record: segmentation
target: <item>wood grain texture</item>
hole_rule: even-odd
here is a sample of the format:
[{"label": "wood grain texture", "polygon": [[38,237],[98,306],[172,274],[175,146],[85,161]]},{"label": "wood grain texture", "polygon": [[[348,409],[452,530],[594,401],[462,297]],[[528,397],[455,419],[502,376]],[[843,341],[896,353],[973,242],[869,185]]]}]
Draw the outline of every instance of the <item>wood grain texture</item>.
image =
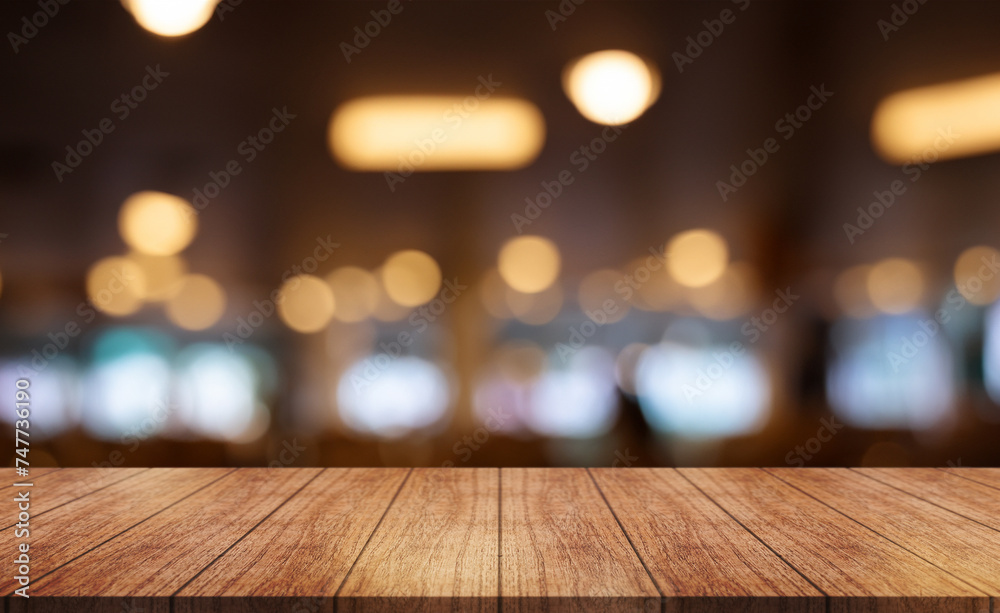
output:
[{"label": "wood grain texture", "polygon": [[944,471],[932,468],[863,468],[853,470],[868,477],[872,478],[995,529],[1000,531],[1000,490],[977,482],[964,479]]},{"label": "wood grain texture", "polygon": [[337,611],[418,611],[422,612],[467,611],[497,611],[498,537],[498,469],[486,468],[414,468],[344,582],[337,596]]},{"label": "wood grain texture", "polygon": [[651,612],[660,610],[660,594],[595,485],[586,469],[547,469],[516,468],[501,470],[501,593],[504,611],[622,611]]},{"label": "wood grain texture", "polygon": [[237,470],[45,576],[32,581],[31,609],[25,609],[23,599],[10,599],[11,611],[63,611],[72,610],[121,611],[122,602],[128,602],[135,610],[169,612],[169,597],[319,473],[320,469],[262,469]]},{"label": "wood grain texture", "polygon": [[976,468],[956,467],[954,468],[945,468],[939,469],[963,478],[978,482],[996,488],[1000,488],[1000,468]]},{"label": "wood grain texture", "polygon": [[847,469],[811,469],[807,472],[793,469],[766,469],[778,477],[936,566],[990,595],[1000,595],[1000,532]]},{"label": "wood grain texture", "polygon": [[665,610],[669,612],[706,613],[723,610],[731,612],[776,611],[822,613],[825,609],[825,596],[702,493],[673,469],[621,469],[603,468],[590,471],[613,511],[665,598]]},{"label": "wood grain texture", "polygon": [[409,469],[328,468],[177,594],[174,598],[174,613],[248,613],[258,611],[294,610],[299,604],[301,610],[332,611],[334,595],[406,477]]},{"label": "wood grain texture", "polygon": [[[35,484],[30,488],[22,488],[31,491],[31,516],[36,517],[55,508],[126,479],[133,477],[147,470],[146,468],[66,468],[51,471],[36,477],[32,476],[28,481]],[[15,522],[3,522],[3,529],[12,526]]]},{"label": "wood grain texture", "polygon": [[[54,509],[33,523],[30,536],[31,569],[35,580],[119,534],[224,475],[233,469],[151,469],[80,498]],[[19,586],[9,575],[0,577],[0,594],[9,595]],[[3,537],[13,539],[13,527],[3,531]]]},{"label": "wood grain texture", "polygon": [[[830,611],[876,612],[929,611],[979,613],[990,606],[986,594],[862,526],[761,469],[678,469],[681,473],[830,597]],[[816,469],[796,469],[802,473],[812,473]]]}]

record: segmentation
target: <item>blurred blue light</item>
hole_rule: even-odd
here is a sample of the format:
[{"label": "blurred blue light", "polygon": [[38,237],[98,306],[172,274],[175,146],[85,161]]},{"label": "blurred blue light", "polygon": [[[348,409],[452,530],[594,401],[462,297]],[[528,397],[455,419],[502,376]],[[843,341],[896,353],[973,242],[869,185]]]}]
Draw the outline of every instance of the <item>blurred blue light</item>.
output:
[{"label": "blurred blue light", "polygon": [[859,320],[844,319],[838,322],[831,332],[836,355],[829,367],[827,378],[827,396],[834,411],[845,423],[859,428],[880,429],[926,429],[936,426],[952,414],[955,397],[955,382],[951,352],[943,333],[929,326],[922,327],[930,318],[906,315]]}]

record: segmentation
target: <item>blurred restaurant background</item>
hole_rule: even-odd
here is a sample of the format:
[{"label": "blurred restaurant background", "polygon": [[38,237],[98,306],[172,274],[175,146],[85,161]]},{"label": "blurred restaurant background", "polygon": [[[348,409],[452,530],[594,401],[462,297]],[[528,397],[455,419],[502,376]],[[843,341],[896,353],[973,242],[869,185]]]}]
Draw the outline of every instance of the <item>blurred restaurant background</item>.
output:
[{"label": "blurred restaurant background", "polygon": [[[87,2],[24,0],[0,5],[6,39],[0,158],[0,389],[11,407],[19,378],[31,381],[31,463],[67,466],[571,466],[777,465],[816,466],[995,465],[1000,459],[1000,39],[1000,4],[981,2],[643,2],[580,0],[541,2],[134,0]],[[15,411],[3,410],[4,436],[12,465]]]}]

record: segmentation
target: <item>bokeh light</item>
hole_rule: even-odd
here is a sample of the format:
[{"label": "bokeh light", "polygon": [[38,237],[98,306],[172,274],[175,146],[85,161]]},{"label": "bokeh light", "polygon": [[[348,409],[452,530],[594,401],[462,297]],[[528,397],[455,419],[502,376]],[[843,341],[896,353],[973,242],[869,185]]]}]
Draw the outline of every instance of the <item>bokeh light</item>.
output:
[{"label": "bokeh light", "polygon": [[333,291],[336,306],[334,314],[335,318],[346,323],[354,323],[362,321],[371,316],[378,306],[381,292],[378,281],[373,274],[361,268],[352,266],[344,266],[335,270],[325,278]]},{"label": "bokeh light", "polygon": [[206,24],[211,18],[219,0],[122,0],[123,5],[129,10],[135,19],[144,29],[157,35],[169,37],[179,36],[196,31]]},{"label": "bokeh light", "polygon": [[160,302],[165,301],[174,296],[180,288],[181,281],[187,271],[187,263],[179,256],[156,256],[132,251],[127,257],[141,268],[144,284],[142,298],[148,302]]},{"label": "bokeh light", "polygon": [[440,368],[425,360],[410,356],[393,359],[383,353],[379,356],[370,356],[358,361],[345,372],[338,385],[337,396],[340,417],[348,427],[355,432],[387,438],[396,438],[429,426],[442,419],[448,408],[450,395],[448,380]]},{"label": "bokeh light", "polygon": [[164,256],[176,254],[185,248],[193,239],[197,231],[197,218],[196,213],[189,203],[182,198],[161,192],[145,191],[134,194],[126,199],[120,210],[118,220],[119,231],[124,241],[132,248],[142,253]]},{"label": "bokeh light", "polygon": [[700,287],[708,285],[720,277],[724,272],[728,263],[729,255],[726,241],[718,234],[708,229],[695,229],[680,233],[672,238],[665,250],[667,267],[674,280],[685,287]]},{"label": "bokeh light", "polygon": [[145,281],[141,268],[133,261],[125,257],[113,256],[99,260],[89,269],[86,279],[86,289],[89,301],[97,309],[112,316],[123,316],[133,314],[143,306],[142,297],[145,293]]},{"label": "bokeh light", "polygon": [[192,274],[184,276],[179,285],[179,290],[166,302],[166,313],[171,322],[184,329],[196,331],[208,328],[218,322],[225,310],[226,302],[226,295],[221,286],[210,277],[200,274]]},{"label": "bokeh light", "polygon": [[957,289],[961,295],[973,304],[982,306],[990,304],[1000,298],[1000,275],[995,270],[1000,262],[1000,251],[992,247],[986,246],[975,246],[964,251],[958,258],[954,267],[954,281]]},{"label": "bokeh light", "polygon": [[341,165],[356,171],[389,171],[389,185],[394,189],[412,172],[448,170],[509,170],[523,167],[532,162],[541,151],[545,138],[544,118],[538,108],[528,100],[506,97],[482,98],[478,97],[393,95],[357,98],[346,102],[335,110],[329,123],[328,142],[332,153]]},{"label": "bokeh light", "polygon": [[335,310],[335,300],[333,292],[328,284],[315,276],[303,274],[289,278],[280,288],[280,301],[277,307],[280,318],[289,328],[302,333],[312,333],[324,329],[332,318]]},{"label": "bokeh light", "polygon": [[893,314],[905,313],[918,307],[923,296],[925,283],[922,271],[914,262],[901,258],[889,258],[874,264],[868,273],[867,288],[870,300],[875,307],[884,313]]},{"label": "bokeh light", "polygon": [[188,348],[176,358],[179,365],[177,375],[177,404],[178,416],[187,427],[197,434],[218,440],[245,441],[261,435],[269,420],[268,411],[258,405],[256,397],[257,377],[252,363],[242,354],[229,351],[225,345],[197,344]]},{"label": "bokeh light", "polygon": [[690,438],[715,438],[749,434],[760,430],[765,424],[771,399],[771,388],[768,374],[759,358],[751,353],[734,354],[728,346],[691,346],[670,342],[646,349],[639,359],[635,380],[636,389],[643,414],[655,430]]},{"label": "bokeh light", "polygon": [[502,278],[512,288],[523,293],[537,293],[547,288],[555,282],[560,270],[560,259],[559,250],[553,242],[540,236],[520,236],[507,241],[500,250],[498,260],[498,269]]},{"label": "bokeh light", "polygon": [[628,123],[640,116],[650,106],[654,103],[659,93],[659,74],[653,65],[634,54],[624,50],[607,50],[589,54],[570,63],[564,71],[563,86],[567,95],[582,115],[593,122],[608,125],[618,125]]},{"label": "bokeh light", "polygon": [[404,250],[395,253],[387,259],[380,270],[382,282],[385,291],[392,300],[403,306],[412,307],[420,305],[432,300],[440,289],[442,278],[440,267],[430,255],[418,250]]}]

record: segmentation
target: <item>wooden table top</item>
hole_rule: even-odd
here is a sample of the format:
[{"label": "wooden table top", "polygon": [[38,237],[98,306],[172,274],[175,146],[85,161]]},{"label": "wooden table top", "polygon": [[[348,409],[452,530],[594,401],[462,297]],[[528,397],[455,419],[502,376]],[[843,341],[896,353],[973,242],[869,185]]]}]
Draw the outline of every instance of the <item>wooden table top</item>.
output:
[{"label": "wooden table top", "polygon": [[14,510],[5,513],[4,611],[104,611],[116,613],[152,613],[372,611],[629,611],[866,612],[939,611],[975,613],[1000,612],[1000,469],[703,469],[287,468],[65,469],[32,471],[30,493],[30,599],[16,596],[11,559],[16,555]]}]

